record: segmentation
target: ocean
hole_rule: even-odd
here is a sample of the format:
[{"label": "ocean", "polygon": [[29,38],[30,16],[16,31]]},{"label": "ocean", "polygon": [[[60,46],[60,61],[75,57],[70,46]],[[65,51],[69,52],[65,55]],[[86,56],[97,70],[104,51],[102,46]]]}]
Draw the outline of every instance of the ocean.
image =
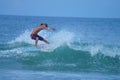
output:
[{"label": "ocean", "polygon": [[[118,18],[87,18],[67,17],[48,17],[26,16],[22,16],[4,15],[0,15],[0,80],[120,80],[120,19]],[[28,49],[34,48],[34,40],[31,40],[30,35],[33,29],[37,26],[41,24],[42,23],[46,23],[51,27],[55,28],[56,30],[57,31],[44,30],[40,32],[39,31],[39,35],[43,37],[51,43],[49,44],[45,44],[44,42],[40,41],[38,43],[39,49],[41,50],[37,51],[30,52],[24,51]]]}]

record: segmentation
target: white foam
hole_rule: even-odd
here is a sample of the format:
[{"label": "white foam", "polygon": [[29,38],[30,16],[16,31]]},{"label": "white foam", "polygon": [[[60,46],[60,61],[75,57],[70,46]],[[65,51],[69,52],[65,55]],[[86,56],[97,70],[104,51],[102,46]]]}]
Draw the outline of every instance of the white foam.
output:
[{"label": "white foam", "polygon": [[120,47],[114,46],[110,47],[107,45],[108,46],[101,44],[93,44],[83,45],[85,46],[81,45],[75,45],[71,44],[73,45],[69,44],[69,47],[75,50],[86,51],[90,52],[92,56],[97,55],[95,54],[101,53],[107,56],[116,57],[114,56],[119,55],[120,57]]},{"label": "white foam", "polygon": [[0,57],[9,57],[18,55],[22,53],[23,48],[14,48],[16,49],[6,50],[0,51],[1,55],[0,53]]},{"label": "white foam", "polygon": [[73,41],[74,33],[64,30],[62,30],[58,32],[51,36],[50,39],[51,42],[55,49],[56,48],[57,48],[64,45],[68,45],[67,44],[72,42]]},{"label": "white foam", "polygon": [[20,42],[25,42],[31,44],[35,43],[34,42],[34,41],[30,39],[30,37],[31,31],[29,30],[25,30],[23,34],[22,34],[17,37],[16,38],[16,39],[9,42],[9,43]]},{"label": "white foam", "polygon": [[[50,49],[49,50],[53,51],[55,49],[63,45],[67,45],[66,44],[71,42],[74,36],[75,35],[71,32],[65,30],[61,30],[61,31],[51,33],[53,32],[49,31],[42,31],[38,34],[50,42],[50,44],[49,45],[45,45],[45,43],[41,41],[38,42],[38,46],[43,45],[44,43],[44,45],[49,47],[46,47]],[[34,43],[34,40],[30,39],[31,30],[25,30],[25,32],[17,37],[15,40],[10,41],[10,43],[19,42],[23,42],[28,43],[34,45],[35,41]]]}]

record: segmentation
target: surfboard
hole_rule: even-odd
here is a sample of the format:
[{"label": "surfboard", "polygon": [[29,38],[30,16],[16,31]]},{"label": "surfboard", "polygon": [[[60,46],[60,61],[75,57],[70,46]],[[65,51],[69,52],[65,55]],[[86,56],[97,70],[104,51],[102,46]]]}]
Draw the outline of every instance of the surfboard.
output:
[{"label": "surfboard", "polygon": [[41,51],[40,48],[36,48],[32,47],[34,48],[28,48],[23,50],[23,52],[40,52]]},{"label": "surfboard", "polygon": [[51,50],[51,46],[49,45],[39,45],[39,47],[38,48],[30,47],[23,50],[23,52],[32,52],[30,53],[35,52],[37,52],[46,51],[44,52],[48,51],[47,52]]}]

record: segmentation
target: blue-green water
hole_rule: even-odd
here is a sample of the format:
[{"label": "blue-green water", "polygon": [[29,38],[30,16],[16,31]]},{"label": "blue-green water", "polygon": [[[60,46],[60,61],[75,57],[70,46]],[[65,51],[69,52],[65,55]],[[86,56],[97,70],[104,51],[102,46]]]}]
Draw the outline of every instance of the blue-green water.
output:
[{"label": "blue-green water", "polygon": [[[47,17],[43,17],[21,16],[6,16],[1,15],[0,18],[0,73],[0,79],[3,80],[49,80],[102,80],[120,80],[120,35],[120,19],[116,19],[90,18],[77,18]],[[49,27],[53,27],[57,29],[57,31],[41,31],[39,34],[50,42],[50,44],[48,45],[40,41],[39,41],[38,45],[40,50],[31,52],[26,50],[33,48],[34,48],[34,41],[30,39],[30,34],[32,30],[34,27],[39,25],[44,22],[44,23],[48,23]]]}]

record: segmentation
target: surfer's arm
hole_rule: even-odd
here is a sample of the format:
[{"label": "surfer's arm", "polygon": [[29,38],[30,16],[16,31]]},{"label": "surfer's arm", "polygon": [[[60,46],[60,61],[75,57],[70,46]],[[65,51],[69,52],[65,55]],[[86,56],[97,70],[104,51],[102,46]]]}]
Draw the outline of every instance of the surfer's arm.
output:
[{"label": "surfer's arm", "polygon": [[56,31],[55,30],[57,29],[48,27],[45,29],[50,30]]}]

